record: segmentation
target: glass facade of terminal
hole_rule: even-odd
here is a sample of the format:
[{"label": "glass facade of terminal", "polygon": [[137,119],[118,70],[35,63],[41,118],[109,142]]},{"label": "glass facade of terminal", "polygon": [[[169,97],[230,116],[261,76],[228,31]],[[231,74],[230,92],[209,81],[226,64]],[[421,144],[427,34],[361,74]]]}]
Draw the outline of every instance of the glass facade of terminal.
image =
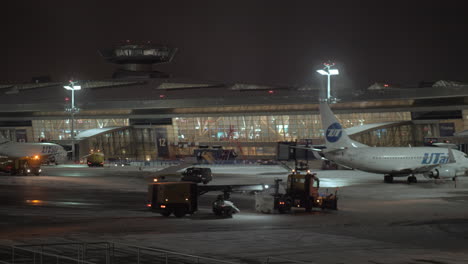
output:
[{"label": "glass facade of terminal", "polygon": [[[66,119],[64,120],[32,120],[33,133],[34,141],[39,142],[39,141],[62,140],[71,139],[71,119]],[[75,123],[74,127],[75,135],[82,131],[95,128],[112,127],[128,126],[128,119],[75,119]]]},{"label": "glass facade of terminal", "polygon": [[[174,158],[194,155],[194,150],[202,146],[220,146],[226,149],[234,149],[241,158],[255,159],[266,158],[275,158],[277,150],[277,142],[310,139],[320,142],[324,134],[319,115],[241,115],[237,116],[183,117],[172,118],[172,125],[144,126],[129,126],[129,119],[75,119],[75,129],[77,133],[88,129],[110,127],[117,128],[82,140],[79,144],[79,155],[83,156],[92,151],[99,150],[105,153],[108,158],[139,160],[169,158]],[[457,131],[463,130],[463,120],[446,120],[420,123],[404,123],[397,125],[390,125],[352,135],[353,139],[370,146],[393,146],[422,145],[424,138],[440,136],[440,122],[453,123]],[[13,128],[0,128],[0,133],[11,140],[32,142],[45,141],[69,142],[71,129],[70,120],[32,120],[32,127]],[[345,128],[366,124],[412,120],[409,112],[384,112],[380,113],[364,113],[338,114],[337,117]]]},{"label": "glass facade of terminal", "polygon": [[[323,132],[319,115],[263,115],[259,116],[232,116],[210,117],[177,117],[172,119],[172,125],[156,126],[137,126],[124,128],[120,130],[101,134],[87,140],[85,144],[80,146],[83,152],[99,149],[104,152],[107,156],[117,158],[127,158],[135,160],[156,159],[166,156],[157,152],[166,151],[170,154],[166,157],[173,158],[193,155],[195,149],[202,145],[209,146],[221,146],[225,149],[233,149],[243,158],[272,158],[276,156],[276,146],[278,141],[292,141],[304,139],[319,139],[323,137]],[[369,123],[411,120],[410,112],[387,112],[385,113],[369,113],[343,114],[338,116],[344,127],[349,127]],[[412,137],[407,139],[412,141]],[[164,142],[159,141],[163,138]]]},{"label": "glass facade of terminal", "polygon": [[32,132],[32,128],[30,127],[0,127],[0,136],[8,140],[16,142],[32,142],[33,140]]},{"label": "glass facade of terminal", "polygon": [[[215,143],[232,140],[244,142],[266,142],[293,141],[297,139],[304,139],[319,138],[323,136],[323,131],[319,115],[281,115],[273,116],[241,116],[217,117],[173,118],[173,129],[174,141]],[[403,121],[412,119],[409,112],[388,112],[386,113],[370,113],[348,114],[337,115],[342,124],[345,128],[364,124],[394,121]]]},{"label": "glass facade of terminal", "polygon": [[418,128],[411,124],[402,124],[404,125],[393,126],[385,128],[381,128],[365,132],[352,136],[352,139],[369,146],[375,146],[379,147],[388,146],[399,146],[418,145],[423,145],[422,139],[424,138],[422,136],[420,142],[416,143],[418,137],[415,135]]}]

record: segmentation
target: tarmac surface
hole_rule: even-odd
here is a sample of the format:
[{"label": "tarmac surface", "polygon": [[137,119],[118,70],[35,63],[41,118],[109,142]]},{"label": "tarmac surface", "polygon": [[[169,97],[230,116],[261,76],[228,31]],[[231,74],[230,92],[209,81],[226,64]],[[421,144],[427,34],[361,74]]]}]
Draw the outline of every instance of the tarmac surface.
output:
[{"label": "tarmac surface", "polygon": [[[383,176],[356,171],[316,171],[321,180],[322,190],[339,188],[339,211],[316,211],[309,213],[298,210],[286,215],[256,213],[253,194],[232,194],[232,200],[242,210],[232,218],[222,218],[214,216],[211,211],[211,203],[218,193],[209,193],[200,197],[200,210],[195,214],[184,218],[164,217],[150,212],[145,208],[147,185],[160,168],[117,167],[89,168],[79,165],[43,167],[43,176],[14,177],[0,174],[0,244],[29,244],[34,243],[112,241],[186,253],[243,263],[262,263],[268,256],[310,263],[468,263],[468,178],[459,178],[458,182],[429,180],[419,177],[417,184],[406,184],[406,178],[397,179],[393,184],[383,184]],[[257,166],[252,165],[232,166],[212,166],[214,180],[208,184],[272,184],[275,178],[286,178],[287,172],[283,167],[273,165]]]}]

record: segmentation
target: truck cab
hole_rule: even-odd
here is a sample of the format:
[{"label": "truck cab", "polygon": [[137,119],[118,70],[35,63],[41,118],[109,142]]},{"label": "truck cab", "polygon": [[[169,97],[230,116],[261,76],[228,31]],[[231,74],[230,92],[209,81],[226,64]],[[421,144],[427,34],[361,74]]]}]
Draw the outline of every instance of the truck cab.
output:
[{"label": "truck cab", "polygon": [[294,169],[288,176],[284,192],[280,191],[280,185],[281,179],[275,180],[275,192],[269,196],[267,195],[258,195],[256,198],[256,205],[257,211],[268,213],[274,212],[285,213],[290,212],[292,208],[303,208],[308,212],[314,208],[329,209],[337,210],[337,192],[331,193],[326,192],[325,194],[319,192],[320,185],[320,181],[316,174],[308,171],[304,173]]}]

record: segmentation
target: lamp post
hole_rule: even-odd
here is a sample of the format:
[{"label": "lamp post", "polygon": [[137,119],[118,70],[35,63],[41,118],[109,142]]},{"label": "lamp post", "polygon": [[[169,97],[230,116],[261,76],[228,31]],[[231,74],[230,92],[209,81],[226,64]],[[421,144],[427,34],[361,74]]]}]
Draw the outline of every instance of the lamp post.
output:
[{"label": "lamp post", "polygon": [[74,115],[79,112],[79,108],[76,108],[74,102],[74,94],[75,90],[81,90],[81,86],[77,85],[74,84],[77,83],[71,80],[70,80],[68,86],[62,86],[67,90],[71,90],[72,94],[71,104],[71,108],[67,109],[65,109],[71,113],[71,130],[72,150],[72,161],[75,162],[75,144],[74,125]]},{"label": "lamp post", "polygon": [[324,63],[325,68],[317,70],[318,73],[322,75],[327,75],[327,97],[326,99],[328,103],[331,103],[332,99],[331,98],[331,91],[330,86],[331,76],[334,75],[338,75],[339,73],[338,69],[330,69],[336,64],[334,63]]}]

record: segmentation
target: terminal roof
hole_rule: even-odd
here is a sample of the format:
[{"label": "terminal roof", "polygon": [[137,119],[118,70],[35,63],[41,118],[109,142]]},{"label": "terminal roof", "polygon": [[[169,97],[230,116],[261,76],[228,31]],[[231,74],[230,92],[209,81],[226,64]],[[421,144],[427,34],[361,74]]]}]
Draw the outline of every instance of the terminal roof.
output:
[{"label": "terminal roof", "polygon": [[[165,78],[141,79],[77,80],[83,90],[75,92],[75,105],[82,110],[77,116],[95,116],[107,117],[119,115],[123,117],[153,115],[168,117],[191,115],[235,114],[242,113],[251,114],[292,113],[317,113],[317,106],[320,96],[320,87],[248,84],[242,83],[226,83],[211,81],[204,81],[170,77]],[[446,87],[403,88],[384,90],[367,90],[363,92],[345,91],[337,91],[337,95],[341,100],[333,107],[336,112],[345,111],[393,111],[397,109],[407,111],[416,107],[427,110],[440,109],[465,109],[465,98],[468,98],[468,88],[464,86],[444,86]],[[66,82],[39,83],[0,84],[0,119],[11,118],[11,112],[22,113],[28,118],[39,119],[66,116],[64,110],[70,103],[71,93],[63,88]]]}]

